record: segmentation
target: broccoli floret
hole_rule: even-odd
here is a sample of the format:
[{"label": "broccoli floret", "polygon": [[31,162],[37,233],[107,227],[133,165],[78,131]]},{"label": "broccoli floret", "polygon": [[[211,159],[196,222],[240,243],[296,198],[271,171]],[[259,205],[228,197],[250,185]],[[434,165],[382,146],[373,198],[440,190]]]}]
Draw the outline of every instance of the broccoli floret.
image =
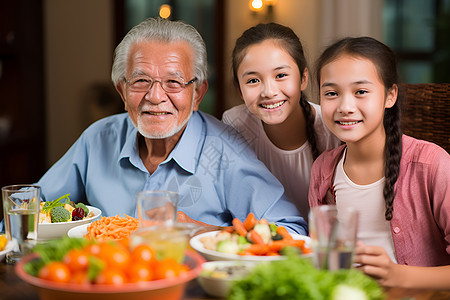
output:
[{"label": "broccoli floret", "polygon": [[52,223],[65,222],[70,221],[71,219],[71,213],[63,207],[61,206],[57,206],[59,207],[54,207],[51,211],[51,219]]},{"label": "broccoli floret", "polygon": [[81,203],[77,203],[75,206],[75,208],[81,207],[84,211],[85,215],[84,214],[85,218],[88,214],[89,212],[89,210],[86,206],[85,204]]}]

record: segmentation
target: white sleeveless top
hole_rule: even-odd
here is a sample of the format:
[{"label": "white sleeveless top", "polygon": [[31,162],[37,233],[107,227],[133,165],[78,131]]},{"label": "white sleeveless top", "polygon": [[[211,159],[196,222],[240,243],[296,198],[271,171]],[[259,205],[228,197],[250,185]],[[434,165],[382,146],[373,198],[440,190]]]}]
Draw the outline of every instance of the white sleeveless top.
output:
[{"label": "white sleeveless top", "polygon": [[[262,121],[252,114],[244,104],[234,107],[228,110],[223,114],[222,121],[234,127],[246,140],[254,150],[257,156],[283,185],[287,196],[296,206],[305,220],[307,221],[309,209],[308,194],[310,178],[310,173],[313,161],[312,153],[310,144],[306,142],[301,146],[294,150],[283,150],[275,146],[267,136],[262,125]],[[310,103],[316,112],[315,117],[314,126],[316,131],[318,148],[319,152],[336,147],[341,144],[340,140],[335,137],[325,126],[322,118],[320,106],[314,103]]]},{"label": "white sleeveless top", "polygon": [[390,222],[385,219],[385,202],[383,194],[383,190],[385,179],[384,177],[373,183],[366,185],[358,185],[351,181],[345,173],[343,167],[343,163],[345,159],[346,151],[345,151],[336,168],[334,183],[334,188],[336,196],[336,204],[339,212],[339,207],[352,207],[359,212],[359,224],[357,238],[368,245],[383,247],[393,262],[397,263],[397,261],[393,244],[390,226]]}]

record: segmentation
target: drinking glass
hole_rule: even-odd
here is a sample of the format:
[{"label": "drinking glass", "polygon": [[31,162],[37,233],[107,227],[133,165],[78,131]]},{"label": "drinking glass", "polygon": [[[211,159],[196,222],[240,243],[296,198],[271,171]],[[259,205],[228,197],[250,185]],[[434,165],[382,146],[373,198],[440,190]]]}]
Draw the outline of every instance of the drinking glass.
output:
[{"label": "drinking glass", "polygon": [[6,263],[13,264],[20,260],[22,256],[30,253],[32,249],[36,244],[38,227],[40,204],[40,186],[19,184],[20,185],[11,185],[2,187],[3,210],[4,216],[5,232],[7,240],[17,245],[12,251],[6,254]]},{"label": "drinking glass", "polygon": [[137,203],[138,217],[140,221],[140,226],[143,227],[157,225],[173,225],[176,220],[176,216],[178,197],[178,193],[170,191],[142,191],[137,194]]},{"label": "drinking glass", "polygon": [[323,205],[311,208],[309,215],[310,236],[312,240],[312,244],[314,253],[314,261],[316,268],[330,270],[347,269],[352,268],[354,251],[357,238],[358,222],[358,212],[352,208],[338,208],[334,205]]}]

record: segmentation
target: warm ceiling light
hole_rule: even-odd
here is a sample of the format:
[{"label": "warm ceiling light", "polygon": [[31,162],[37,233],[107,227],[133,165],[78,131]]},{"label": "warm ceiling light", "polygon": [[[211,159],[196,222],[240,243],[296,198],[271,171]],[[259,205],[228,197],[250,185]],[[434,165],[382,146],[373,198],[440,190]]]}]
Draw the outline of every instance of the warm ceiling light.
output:
[{"label": "warm ceiling light", "polygon": [[171,14],[171,9],[170,5],[164,4],[162,5],[161,6],[159,12],[159,16],[162,18],[167,19]]},{"label": "warm ceiling light", "polygon": [[262,9],[263,5],[264,5],[262,0],[250,0],[249,3],[249,7],[251,11],[260,11]]}]

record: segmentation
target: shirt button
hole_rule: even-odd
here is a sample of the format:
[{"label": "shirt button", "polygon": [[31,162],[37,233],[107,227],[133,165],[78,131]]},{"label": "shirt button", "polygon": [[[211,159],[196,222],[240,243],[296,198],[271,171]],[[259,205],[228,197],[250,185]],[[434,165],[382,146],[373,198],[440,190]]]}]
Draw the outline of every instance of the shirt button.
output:
[{"label": "shirt button", "polygon": [[396,235],[397,234],[400,232],[400,228],[398,227],[394,227],[393,231]]}]

